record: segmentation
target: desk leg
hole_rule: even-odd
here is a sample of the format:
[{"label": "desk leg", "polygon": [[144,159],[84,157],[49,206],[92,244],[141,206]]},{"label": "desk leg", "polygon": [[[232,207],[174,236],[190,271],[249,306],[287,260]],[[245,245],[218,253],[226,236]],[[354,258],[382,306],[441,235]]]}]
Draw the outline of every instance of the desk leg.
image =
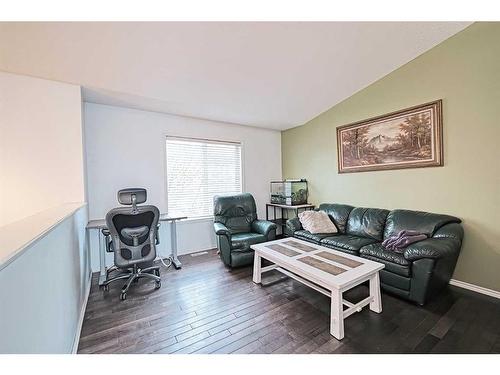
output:
[{"label": "desk leg", "polygon": [[180,269],[182,267],[182,263],[179,260],[177,254],[177,250],[176,221],[172,220],[170,224],[171,245],[172,254],[171,255],[173,264],[176,269]]},{"label": "desk leg", "polygon": [[105,251],[104,235],[102,234],[100,229],[98,229],[99,249],[100,272],[98,282],[99,286],[102,286],[106,280],[107,277],[106,272]]}]

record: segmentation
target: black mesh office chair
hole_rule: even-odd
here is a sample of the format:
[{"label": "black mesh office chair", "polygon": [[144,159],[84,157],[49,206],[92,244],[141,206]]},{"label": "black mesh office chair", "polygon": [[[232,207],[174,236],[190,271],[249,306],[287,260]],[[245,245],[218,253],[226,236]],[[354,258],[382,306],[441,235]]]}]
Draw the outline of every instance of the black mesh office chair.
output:
[{"label": "black mesh office chair", "polygon": [[121,270],[119,274],[110,278],[109,274],[103,285],[104,289],[108,290],[109,284],[115,281],[125,279],[127,280],[121,291],[120,299],[125,300],[129,289],[132,283],[140,278],[147,278],[155,281],[155,289],[159,289],[161,285],[159,266],[154,266],[153,262],[156,257],[156,244],[158,243],[159,211],[157,207],[151,205],[137,206],[147,200],[147,193],[145,189],[137,188],[130,188],[118,191],[118,203],[133,207],[117,207],[108,212],[106,216],[106,224],[108,229],[103,231],[107,238],[106,242],[107,250],[114,253],[114,266],[108,271]]}]

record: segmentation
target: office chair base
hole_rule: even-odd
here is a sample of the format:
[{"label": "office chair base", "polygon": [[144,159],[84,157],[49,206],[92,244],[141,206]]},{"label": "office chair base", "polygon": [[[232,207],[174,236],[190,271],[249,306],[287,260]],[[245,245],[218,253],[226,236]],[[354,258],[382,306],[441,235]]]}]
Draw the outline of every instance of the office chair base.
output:
[{"label": "office chair base", "polygon": [[[106,280],[109,279],[109,275],[113,272],[120,269],[116,266],[114,265],[106,269]],[[132,271],[131,269],[127,269],[127,270],[122,269],[121,271],[123,271],[120,273],[132,273]]]},{"label": "office chair base", "polygon": [[109,291],[109,284],[115,281],[126,279],[126,282],[121,291],[120,296],[120,300],[125,300],[129,289],[133,282],[137,282],[141,278],[147,278],[155,281],[155,289],[159,289],[161,286],[161,282],[159,266],[154,266],[143,269],[139,269],[136,265],[134,268],[130,269],[123,273],[121,273],[109,279],[104,282],[103,287],[104,291]]}]

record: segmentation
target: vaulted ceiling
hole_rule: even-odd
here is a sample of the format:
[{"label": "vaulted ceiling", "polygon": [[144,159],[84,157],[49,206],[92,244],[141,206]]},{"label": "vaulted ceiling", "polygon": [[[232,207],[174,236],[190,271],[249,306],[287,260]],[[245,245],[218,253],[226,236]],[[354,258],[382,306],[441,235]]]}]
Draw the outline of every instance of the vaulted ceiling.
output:
[{"label": "vaulted ceiling", "polygon": [[82,85],[85,101],[163,112],[239,124],[277,129],[287,129],[304,123],[465,28],[470,23],[458,22],[299,22],[283,23],[195,22],[107,23],[0,23],[0,70],[29,75]]}]

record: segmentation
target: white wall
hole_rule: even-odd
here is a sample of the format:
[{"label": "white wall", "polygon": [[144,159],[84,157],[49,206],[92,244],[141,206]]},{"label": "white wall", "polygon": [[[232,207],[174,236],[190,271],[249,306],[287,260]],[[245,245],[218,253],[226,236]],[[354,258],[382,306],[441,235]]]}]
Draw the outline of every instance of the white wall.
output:
[{"label": "white wall", "polygon": [[72,85],[25,76],[0,72],[0,197],[0,226],[13,222],[41,211],[68,202],[85,202],[84,191],[81,97],[80,87]]},{"label": "white wall", "polygon": [[[257,203],[259,217],[265,218],[265,204],[269,198],[269,181],[281,178],[281,132],[256,128],[124,108],[85,103],[84,108],[84,115],[87,168],[87,184],[90,219],[103,218],[110,209],[117,206],[116,191],[126,187],[145,187],[148,191],[148,203],[157,205],[163,214],[167,210],[166,193],[165,137],[169,135],[235,141],[241,141],[243,149],[244,190],[253,194]],[[214,248],[216,244],[211,220],[182,221],[178,226],[179,254]],[[170,242],[165,224],[160,233],[162,238],[161,253],[167,256]],[[97,270],[98,263],[96,233],[92,237],[92,269]]]},{"label": "white wall", "polygon": [[[83,205],[39,239],[8,265],[0,271],[0,353],[71,353],[75,343],[79,336],[79,325],[90,282],[90,262],[86,244],[85,226],[87,222],[87,207]],[[28,225],[39,215],[22,220]]]}]

